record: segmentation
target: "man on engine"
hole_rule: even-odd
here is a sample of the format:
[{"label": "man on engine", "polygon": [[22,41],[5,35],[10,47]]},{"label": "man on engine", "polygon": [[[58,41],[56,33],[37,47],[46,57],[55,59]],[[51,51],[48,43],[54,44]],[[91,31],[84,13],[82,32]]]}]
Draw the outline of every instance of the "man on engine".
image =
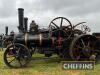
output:
[{"label": "man on engine", "polygon": [[38,26],[33,19],[32,22],[30,24],[30,32],[35,33],[39,32],[38,31]]}]

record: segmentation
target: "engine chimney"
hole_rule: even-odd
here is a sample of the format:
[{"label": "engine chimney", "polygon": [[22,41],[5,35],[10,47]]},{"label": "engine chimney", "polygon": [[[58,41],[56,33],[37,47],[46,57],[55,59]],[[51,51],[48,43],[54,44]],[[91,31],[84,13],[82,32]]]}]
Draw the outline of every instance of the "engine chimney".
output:
[{"label": "engine chimney", "polygon": [[18,13],[19,23],[19,27],[18,25],[19,32],[23,32],[24,30],[23,26],[24,24],[24,9],[22,8],[18,8]]},{"label": "engine chimney", "polygon": [[8,35],[8,26],[6,26],[5,29],[5,35]]},{"label": "engine chimney", "polygon": [[24,27],[25,33],[27,31],[28,27],[28,18],[26,16],[24,19]]}]

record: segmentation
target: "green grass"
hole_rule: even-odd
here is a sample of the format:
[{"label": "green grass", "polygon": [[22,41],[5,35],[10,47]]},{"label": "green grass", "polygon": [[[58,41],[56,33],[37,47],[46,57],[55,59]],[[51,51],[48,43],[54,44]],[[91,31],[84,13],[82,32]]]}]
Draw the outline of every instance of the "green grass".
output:
[{"label": "green grass", "polygon": [[61,60],[55,56],[52,57],[48,59],[49,58],[44,57],[44,55],[38,54],[33,55],[32,61],[30,62],[26,68],[12,69],[9,68],[4,64],[3,59],[3,51],[1,51],[0,54],[0,75],[100,75],[100,64],[98,64],[96,65],[94,70],[85,71],[81,70],[71,70],[73,71],[69,70],[71,71],[63,70],[62,69],[61,64],[59,60]]}]

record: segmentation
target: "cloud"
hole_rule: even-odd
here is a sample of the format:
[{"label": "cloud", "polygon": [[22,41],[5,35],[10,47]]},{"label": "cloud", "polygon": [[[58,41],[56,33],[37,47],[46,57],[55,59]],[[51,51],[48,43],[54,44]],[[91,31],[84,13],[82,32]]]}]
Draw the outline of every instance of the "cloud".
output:
[{"label": "cloud", "polygon": [[[61,16],[68,18],[70,21],[71,19],[72,24],[78,23],[79,22],[84,21],[88,22],[88,24],[93,31],[91,32],[99,32],[100,24],[99,26],[100,22],[100,11],[99,7],[100,3],[100,0],[0,0],[0,26],[3,25],[1,29],[4,29],[4,26],[9,25],[11,31],[13,29],[17,32],[18,32],[17,28],[18,24],[18,20],[17,15],[18,17],[17,10],[19,8],[24,8],[25,10],[24,9],[25,17],[26,15],[29,19],[29,23],[28,23],[29,25],[32,19],[36,20],[36,22],[41,26],[39,27],[48,26],[51,20],[56,17]],[[3,30],[0,32],[5,31]]]},{"label": "cloud", "polygon": [[15,13],[15,8],[16,0],[0,0],[0,18],[4,18],[8,17],[15,16],[16,12]]}]

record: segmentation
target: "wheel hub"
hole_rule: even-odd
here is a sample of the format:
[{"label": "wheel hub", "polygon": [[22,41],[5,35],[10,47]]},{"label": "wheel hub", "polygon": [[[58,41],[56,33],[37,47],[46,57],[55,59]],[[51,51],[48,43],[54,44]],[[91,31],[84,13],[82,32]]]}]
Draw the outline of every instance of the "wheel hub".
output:
[{"label": "wheel hub", "polygon": [[90,56],[91,52],[90,48],[91,50],[91,48],[87,46],[85,46],[82,50],[83,54],[87,57]]}]

